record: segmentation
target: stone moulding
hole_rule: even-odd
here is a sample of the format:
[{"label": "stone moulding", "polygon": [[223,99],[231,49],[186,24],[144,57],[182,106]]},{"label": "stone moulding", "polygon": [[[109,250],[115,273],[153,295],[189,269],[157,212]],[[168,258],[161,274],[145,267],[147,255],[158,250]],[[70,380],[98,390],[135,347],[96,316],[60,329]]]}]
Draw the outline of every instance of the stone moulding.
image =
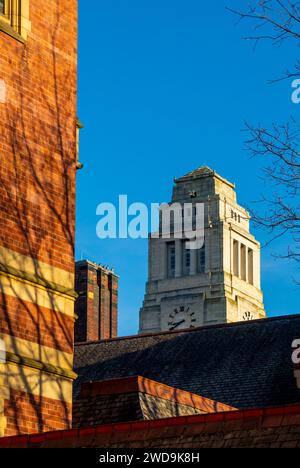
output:
[{"label": "stone moulding", "polygon": [[35,369],[54,375],[72,380],[74,380],[77,378],[77,374],[70,370],[65,369],[49,364],[45,364],[35,360],[25,357],[19,356],[13,353],[7,352],[6,356],[7,362],[8,362]]},{"label": "stone moulding", "polygon": [[51,282],[42,279],[28,273],[23,272],[19,271],[12,267],[7,266],[0,263],[0,272],[8,275],[20,280],[25,281],[34,285],[42,286],[48,290],[52,291],[54,293],[59,293],[68,297],[75,300],[79,297],[75,290],[70,290]]}]

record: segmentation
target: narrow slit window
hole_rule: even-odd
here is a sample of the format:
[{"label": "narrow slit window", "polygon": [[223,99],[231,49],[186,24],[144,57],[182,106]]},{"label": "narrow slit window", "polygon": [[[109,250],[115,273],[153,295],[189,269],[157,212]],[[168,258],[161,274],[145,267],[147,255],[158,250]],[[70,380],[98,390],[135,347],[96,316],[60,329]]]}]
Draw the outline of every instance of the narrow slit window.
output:
[{"label": "narrow slit window", "polygon": [[173,242],[167,245],[168,266],[168,276],[169,278],[173,278],[175,277],[176,265],[176,251],[175,242],[173,243]]},{"label": "narrow slit window", "polygon": [[190,275],[191,269],[191,251],[188,247],[187,249],[187,243],[184,243],[183,246],[183,272],[185,276],[186,276]]},{"label": "narrow slit window", "polygon": [[198,251],[198,273],[205,273],[206,269],[206,256],[205,245],[200,249]]},{"label": "narrow slit window", "polygon": [[234,276],[239,277],[239,242],[234,240],[233,243],[233,272]]}]

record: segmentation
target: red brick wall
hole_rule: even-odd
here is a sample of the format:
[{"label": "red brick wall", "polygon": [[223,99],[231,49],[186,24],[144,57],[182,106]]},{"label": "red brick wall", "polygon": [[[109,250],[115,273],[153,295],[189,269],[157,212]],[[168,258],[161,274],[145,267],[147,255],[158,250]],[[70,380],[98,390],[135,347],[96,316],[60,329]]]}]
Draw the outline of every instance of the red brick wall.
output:
[{"label": "red brick wall", "polygon": [[67,0],[44,2],[37,0],[30,0],[30,19],[32,23],[32,30],[25,45],[0,31],[0,78],[5,81],[7,90],[7,104],[0,104],[1,165],[0,186],[0,244],[23,254],[32,256],[68,271],[74,271],[73,255],[74,237],[75,188],[76,81],[77,29],[77,0]]},{"label": "red brick wall", "polygon": [[75,309],[78,319],[75,325],[75,342],[95,341],[113,338],[116,338],[118,333],[118,279],[115,275],[99,266],[90,262],[84,261],[76,263],[76,275],[75,288],[79,296],[76,302]]},{"label": "red brick wall", "polygon": [[[69,273],[74,273],[75,182],[76,170],[76,104],[77,82],[77,0],[52,0],[45,2],[38,0],[30,0],[31,31],[24,44],[0,30],[0,78],[6,84],[6,101],[0,105],[0,247],[45,263]],[[23,302],[11,287],[10,296],[4,296],[0,280],[0,333],[7,334],[56,349],[72,353],[73,347],[73,320],[52,310],[51,303],[46,308],[35,305],[34,281],[30,283],[32,303]],[[69,428],[70,408],[68,419],[63,415],[64,402],[37,400],[31,394],[30,382],[24,382],[24,388],[28,388],[28,395],[17,395],[11,388],[11,401],[6,404],[8,423],[7,433],[34,432],[39,429]],[[37,422],[34,415],[39,404],[41,421]],[[14,422],[12,412],[16,407],[18,420]],[[56,275],[49,280],[56,284]]]},{"label": "red brick wall", "polygon": [[99,291],[97,279],[98,277],[97,270],[94,266],[90,265],[86,262],[79,262],[76,264],[75,275],[75,289],[78,295],[78,298],[75,305],[75,311],[78,317],[75,326],[75,341],[80,342],[91,341],[95,341],[99,339]]},{"label": "red brick wall", "polygon": [[195,416],[191,416],[152,421],[143,421],[99,426],[93,429],[89,428],[49,434],[49,437],[33,436],[29,438],[17,438],[0,440],[0,447],[79,448],[88,447],[105,449],[110,448],[122,448],[126,449],[135,448],[177,448],[181,449],[196,448],[300,448],[300,405],[263,410],[255,410]]},{"label": "red brick wall", "polygon": [[72,405],[65,404],[60,401],[43,398],[16,391],[11,391],[10,400],[5,402],[6,415],[7,419],[7,425],[6,434],[7,436],[24,433],[31,434],[56,430],[62,430],[71,427]]},{"label": "red brick wall", "polygon": [[99,271],[98,282],[99,287],[100,303],[100,339],[107,339],[116,338],[118,335],[118,279],[114,276],[102,270],[103,271]]},{"label": "red brick wall", "polygon": [[111,338],[114,338],[118,337],[118,278],[114,276],[110,276],[111,301]]},{"label": "red brick wall", "polygon": [[0,333],[8,334],[18,338],[32,342],[37,342],[44,346],[52,348],[68,353],[73,353],[73,334],[74,322],[73,318],[55,311],[15,298],[0,293],[0,310],[5,310],[5,314],[0,314]]},{"label": "red brick wall", "polygon": [[97,282],[97,271],[94,267],[90,266],[84,261],[82,266],[76,266],[76,271],[75,288],[79,296],[76,302],[75,310],[78,317],[75,327],[75,341],[99,340],[99,290]]}]

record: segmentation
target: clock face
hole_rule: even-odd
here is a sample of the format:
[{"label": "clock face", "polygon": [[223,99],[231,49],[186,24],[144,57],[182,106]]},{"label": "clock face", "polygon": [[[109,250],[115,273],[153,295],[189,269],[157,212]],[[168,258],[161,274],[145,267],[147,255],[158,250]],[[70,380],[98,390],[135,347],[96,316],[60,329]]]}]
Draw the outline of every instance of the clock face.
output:
[{"label": "clock face", "polygon": [[180,330],[192,328],[195,328],[196,324],[196,316],[195,312],[191,311],[189,307],[182,306],[174,309],[174,311],[169,315],[168,326],[170,331]]}]

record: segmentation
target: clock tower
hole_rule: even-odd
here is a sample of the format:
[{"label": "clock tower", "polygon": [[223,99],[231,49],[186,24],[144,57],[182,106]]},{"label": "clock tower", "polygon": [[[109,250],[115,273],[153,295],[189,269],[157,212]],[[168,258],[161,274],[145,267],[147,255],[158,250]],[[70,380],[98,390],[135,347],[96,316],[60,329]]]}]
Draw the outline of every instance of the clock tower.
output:
[{"label": "clock tower", "polygon": [[260,282],[260,245],[250,232],[250,217],[248,212],[238,204],[234,185],[207,167],[202,167],[175,181],[170,208],[176,206],[182,207],[182,213],[187,204],[192,207],[192,217],[196,217],[196,205],[204,207],[204,241],[197,250],[188,248],[189,241],[182,236],[172,235],[167,238],[163,234],[163,221],[160,222],[159,235],[149,237],[149,274],[143,306],[140,312],[140,334],[184,329],[213,324],[243,321],[266,318]]}]

